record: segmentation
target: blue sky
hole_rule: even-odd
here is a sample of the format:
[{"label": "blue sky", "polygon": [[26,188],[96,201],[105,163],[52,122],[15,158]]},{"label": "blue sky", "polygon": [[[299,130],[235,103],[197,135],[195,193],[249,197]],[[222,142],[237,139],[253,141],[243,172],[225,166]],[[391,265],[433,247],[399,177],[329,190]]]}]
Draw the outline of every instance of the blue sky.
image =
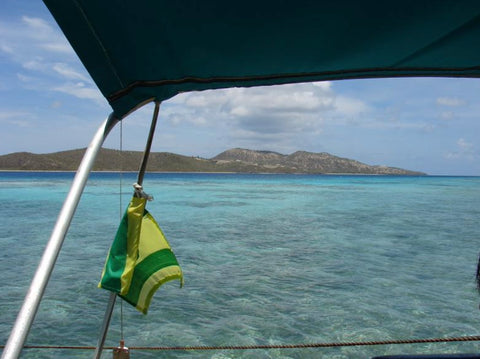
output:
[{"label": "blue sky", "polygon": [[[153,150],[210,158],[227,149],[235,147],[275,151],[286,154],[299,150],[329,153],[358,160],[366,163],[392,166],[445,175],[480,175],[480,79],[447,79],[415,78],[342,81],[254,88],[207,91],[180,95],[162,104]],[[24,151],[43,153],[86,147],[98,126],[111,110],[71,48],[42,2],[26,0],[1,0],[0,6],[0,154]],[[123,121],[123,149],[143,150],[153,107],[147,105]],[[104,147],[119,148],[120,133],[118,126],[106,142]]]}]

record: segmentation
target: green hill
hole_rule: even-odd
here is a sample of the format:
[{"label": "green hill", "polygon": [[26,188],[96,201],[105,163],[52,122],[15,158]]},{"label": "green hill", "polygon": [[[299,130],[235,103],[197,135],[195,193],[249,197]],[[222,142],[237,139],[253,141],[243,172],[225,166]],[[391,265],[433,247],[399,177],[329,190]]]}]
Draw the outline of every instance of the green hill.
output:
[{"label": "green hill", "polygon": [[[314,153],[302,151],[298,151],[290,155],[267,151],[256,151],[236,148],[228,150],[210,159],[182,155],[164,152],[154,152],[150,154],[147,171],[156,172],[228,172],[261,173],[334,173],[359,174],[410,175],[423,175],[423,173],[385,166],[372,166],[356,161],[331,155],[327,153]],[[76,171],[86,149],[78,149],[47,154],[36,154],[25,152],[12,153],[0,156],[0,170],[57,171]],[[101,149],[94,166],[93,171],[137,171],[141,162],[143,153],[139,151],[122,151],[107,149]]]}]

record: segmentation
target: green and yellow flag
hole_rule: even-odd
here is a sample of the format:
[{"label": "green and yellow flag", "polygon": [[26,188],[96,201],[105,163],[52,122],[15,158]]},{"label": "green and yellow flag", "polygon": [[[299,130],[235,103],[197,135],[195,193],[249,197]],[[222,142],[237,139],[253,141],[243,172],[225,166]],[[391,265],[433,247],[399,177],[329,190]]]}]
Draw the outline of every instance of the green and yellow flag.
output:
[{"label": "green and yellow flag", "polygon": [[145,208],[146,198],[133,197],[123,217],[106,261],[99,287],[116,293],[146,315],[153,294],[163,283],[178,278],[183,286],[183,275],[181,269],[171,248],[159,226],[151,215]]}]

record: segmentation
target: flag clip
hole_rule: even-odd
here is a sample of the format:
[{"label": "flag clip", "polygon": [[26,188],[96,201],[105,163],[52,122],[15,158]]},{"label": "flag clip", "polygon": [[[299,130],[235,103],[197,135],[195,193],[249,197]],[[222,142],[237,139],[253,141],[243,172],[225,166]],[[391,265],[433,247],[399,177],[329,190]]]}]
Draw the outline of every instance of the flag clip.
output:
[{"label": "flag clip", "polygon": [[143,187],[137,183],[135,183],[133,184],[134,190],[134,196],[138,198],[144,198],[148,200],[148,201],[152,201],[154,199],[153,196],[152,196],[148,194],[143,191]]}]

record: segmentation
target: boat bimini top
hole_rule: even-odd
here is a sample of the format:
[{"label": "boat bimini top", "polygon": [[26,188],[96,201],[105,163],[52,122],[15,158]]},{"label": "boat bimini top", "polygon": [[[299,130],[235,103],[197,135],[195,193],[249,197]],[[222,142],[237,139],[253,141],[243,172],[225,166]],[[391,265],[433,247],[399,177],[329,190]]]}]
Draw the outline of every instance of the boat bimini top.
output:
[{"label": "boat bimini top", "polygon": [[234,87],[244,87],[317,81],[367,78],[420,76],[480,78],[480,0],[405,0],[401,1],[369,0],[250,0],[235,1],[215,0],[140,0],[136,1],[116,0],[43,0],[112,109],[112,113],[100,127],[87,150],[72,185],[2,355],[5,359],[19,356],[95,158],[106,136],[114,124],[139,107],[154,100],[157,104],[182,92]]},{"label": "boat bimini top", "polygon": [[247,0],[237,1],[205,0],[168,1],[162,0],[115,1],[72,0],[43,0],[100,90],[112,107],[117,117],[121,118],[137,107],[149,101],[163,101],[181,92],[229,87],[266,85],[313,81],[383,77],[418,76],[480,77],[480,2],[476,0],[411,0],[395,1],[373,0],[284,0],[270,1]]}]

